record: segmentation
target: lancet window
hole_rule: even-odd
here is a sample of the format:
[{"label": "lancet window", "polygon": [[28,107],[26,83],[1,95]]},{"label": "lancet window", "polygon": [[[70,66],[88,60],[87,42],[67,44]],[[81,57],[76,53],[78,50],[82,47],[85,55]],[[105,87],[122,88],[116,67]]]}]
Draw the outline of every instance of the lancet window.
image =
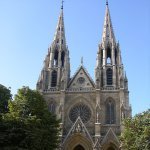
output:
[{"label": "lancet window", "polygon": [[48,89],[49,77],[49,72],[47,70],[45,73],[45,88]]},{"label": "lancet window", "polygon": [[61,57],[62,67],[64,67],[65,57],[65,53],[64,50],[61,54]]},{"label": "lancet window", "polygon": [[55,113],[56,105],[54,101],[51,101],[48,106],[49,111],[54,114]]},{"label": "lancet window", "polygon": [[117,57],[118,53],[117,55],[117,49],[115,49],[115,62],[117,65]]},{"label": "lancet window", "polygon": [[112,85],[113,83],[113,77],[112,79],[113,75],[113,72],[111,68],[108,68],[106,72],[107,78],[107,85]]},{"label": "lancet window", "polygon": [[107,101],[105,105],[106,111],[106,124],[115,124],[116,117],[115,116],[115,102],[111,99],[107,100]]},{"label": "lancet window", "polygon": [[54,66],[58,66],[58,50],[55,50],[54,57]]},{"label": "lancet window", "polygon": [[112,63],[111,60],[112,62],[111,57],[111,50],[108,46],[107,51],[107,64],[111,64]]},{"label": "lancet window", "polygon": [[51,87],[56,87],[57,83],[57,71],[54,70],[52,73],[52,78],[50,79],[52,79],[51,83]]}]

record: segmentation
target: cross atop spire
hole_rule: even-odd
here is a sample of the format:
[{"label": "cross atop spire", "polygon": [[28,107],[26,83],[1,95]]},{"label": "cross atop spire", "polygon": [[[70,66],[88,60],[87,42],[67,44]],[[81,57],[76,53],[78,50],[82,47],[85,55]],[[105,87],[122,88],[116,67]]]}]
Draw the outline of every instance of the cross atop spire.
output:
[{"label": "cross atop spire", "polygon": [[61,9],[63,9],[64,0],[61,0]]}]

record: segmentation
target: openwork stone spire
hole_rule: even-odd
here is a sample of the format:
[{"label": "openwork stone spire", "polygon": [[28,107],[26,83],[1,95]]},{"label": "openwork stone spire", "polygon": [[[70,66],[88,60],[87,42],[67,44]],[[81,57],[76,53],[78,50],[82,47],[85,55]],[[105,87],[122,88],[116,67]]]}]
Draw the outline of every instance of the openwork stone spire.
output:
[{"label": "openwork stone spire", "polygon": [[61,9],[63,9],[63,6],[64,0],[60,1],[62,2],[61,5]]},{"label": "openwork stone spire", "polygon": [[56,31],[54,37],[54,41],[53,42],[58,45],[62,45],[60,46],[64,45],[63,48],[65,46],[66,48],[66,42],[65,33],[64,20],[63,9],[63,5],[62,3],[61,10],[58,22],[56,29]]},{"label": "openwork stone spire", "polygon": [[124,80],[124,73],[121,56],[121,51],[119,45],[116,41],[113,29],[110,13],[109,8],[108,1],[106,1],[106,6],[104,22],[102,37],[102,40],[99,46],[99,48],[97,56],[96,71],[96,85],[98,88],[101,87],[106,87],[110,86],[116,88],[125,87]]},{"label": "openwork stone spire", "polygon": [[106,1],[106,8],[105,15],[104,24],[102,36],[102,44],[107,44],[108,42],[113,43],[115,43],[115,37],[112,24],[111,19],[109,8],[108,3],[108,1]]},{"label": "openwork stone spire", "polygon": [[68,48],[66,44],[65,31],[64,23],[63,8],[63,0],[62,0],[62,4],[60,14],[57,25],[56,30],[53,41],[48,50],[48,54],[45,59],[44,63],[44,67],[42,71],[39,79],[37,85],[37,89],[42,90],[40,91],[49,90],[52,88],[55,89],[63,89],[67,87],[67,84],[70,77],[70,63],[69,52]]}]

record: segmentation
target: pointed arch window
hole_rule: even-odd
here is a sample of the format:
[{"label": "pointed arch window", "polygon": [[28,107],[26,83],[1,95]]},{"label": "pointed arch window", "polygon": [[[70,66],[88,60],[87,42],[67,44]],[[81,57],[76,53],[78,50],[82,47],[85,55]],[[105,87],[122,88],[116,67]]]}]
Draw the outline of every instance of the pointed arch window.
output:
[{"label": "pointed arch window", "polygon": [[117,65],[117,58],[118,52],[117,54],[117,49],[115,49],[115,62]]},{"label": "pointed arch window", "polygon": [[45,73],[45,89],[48,89],[49,77],[49,72],[47,70]]},{"label": "pointed arch window", "polygon": [[113,75],[113,72],[111,68],[108,68],[106,72],[107,78],[107,85],[112,85],[113,83],[113,77],[112,79]]},{"label": "pointed arch window", "polygon": [[51,87],[56,87],[57,83],[57,71],[54,70],[52,73],[52,77],[51,80],[52,78],[51,83]]},{"label": "pointed arch window", "polygon": [[105,105],[106,113],[106,124],[115,124],[116,117],[114,116],[116,115],[115,110],[115,102],[111,99],[107,100],[107,101]]},{"label": "pointed arch window", "polygon": [[107,64],[111,64],[111,58],[109,56],[107,59]]},{"label": "pointed arch window", "polygon": [[54,66],[58,66],[58,50],[55,50],[54,57]]},{"label": "pointed arch window", "polygon": [[65,53],[64,50],[61,54],[61,57],[62,67],[64,67],[65,57]]},{"label": "pointed arch window", "polygon": [[53,114],[55,114],[56,105],[54,101],[51,101],[48,106],[49,111]]},{"label": "pointed arch window", "polygon": [[111,64],[112,63],[111,60],[111,50],[108,46],[107,51],[107,64]]}]

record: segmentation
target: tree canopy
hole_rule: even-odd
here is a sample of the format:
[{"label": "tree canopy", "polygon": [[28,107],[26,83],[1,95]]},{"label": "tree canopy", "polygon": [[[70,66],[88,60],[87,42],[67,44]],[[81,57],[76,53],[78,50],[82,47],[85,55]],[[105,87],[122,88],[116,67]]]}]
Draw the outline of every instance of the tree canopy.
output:
[{"label": "tree canopy", "polygon": [[12,97],[10,89],[6,87],[5,86],[0,84],[0,113],[6,113],[8,110],[8,102],[11,98]]},{"label": "tree canopy", "polygon": [[150,109],[146,111],[140,114],[139,114],[132,118],[125,119],[123,124],[124,126],[124,130],[121,136],[122,148],[124,150],[149,150],[150,148]]},{"label": "tree canopy", "polygon": [[59,141],[59,122],[56,118],[56,116],[51,114],[48,110],[48,108],[45,101],[43,97],[38,91],[29,89],[29,87],[24,87],[20,89],[19,89],[17,94],[15,95],[14,100],[9,102],[9,112],[2,117],[0,124],[0,146],[2,150],[4,149],[15,150],[21,149],[22,150],[47,150],[51,149],[52,150],[56,148],[57,148]]}]

